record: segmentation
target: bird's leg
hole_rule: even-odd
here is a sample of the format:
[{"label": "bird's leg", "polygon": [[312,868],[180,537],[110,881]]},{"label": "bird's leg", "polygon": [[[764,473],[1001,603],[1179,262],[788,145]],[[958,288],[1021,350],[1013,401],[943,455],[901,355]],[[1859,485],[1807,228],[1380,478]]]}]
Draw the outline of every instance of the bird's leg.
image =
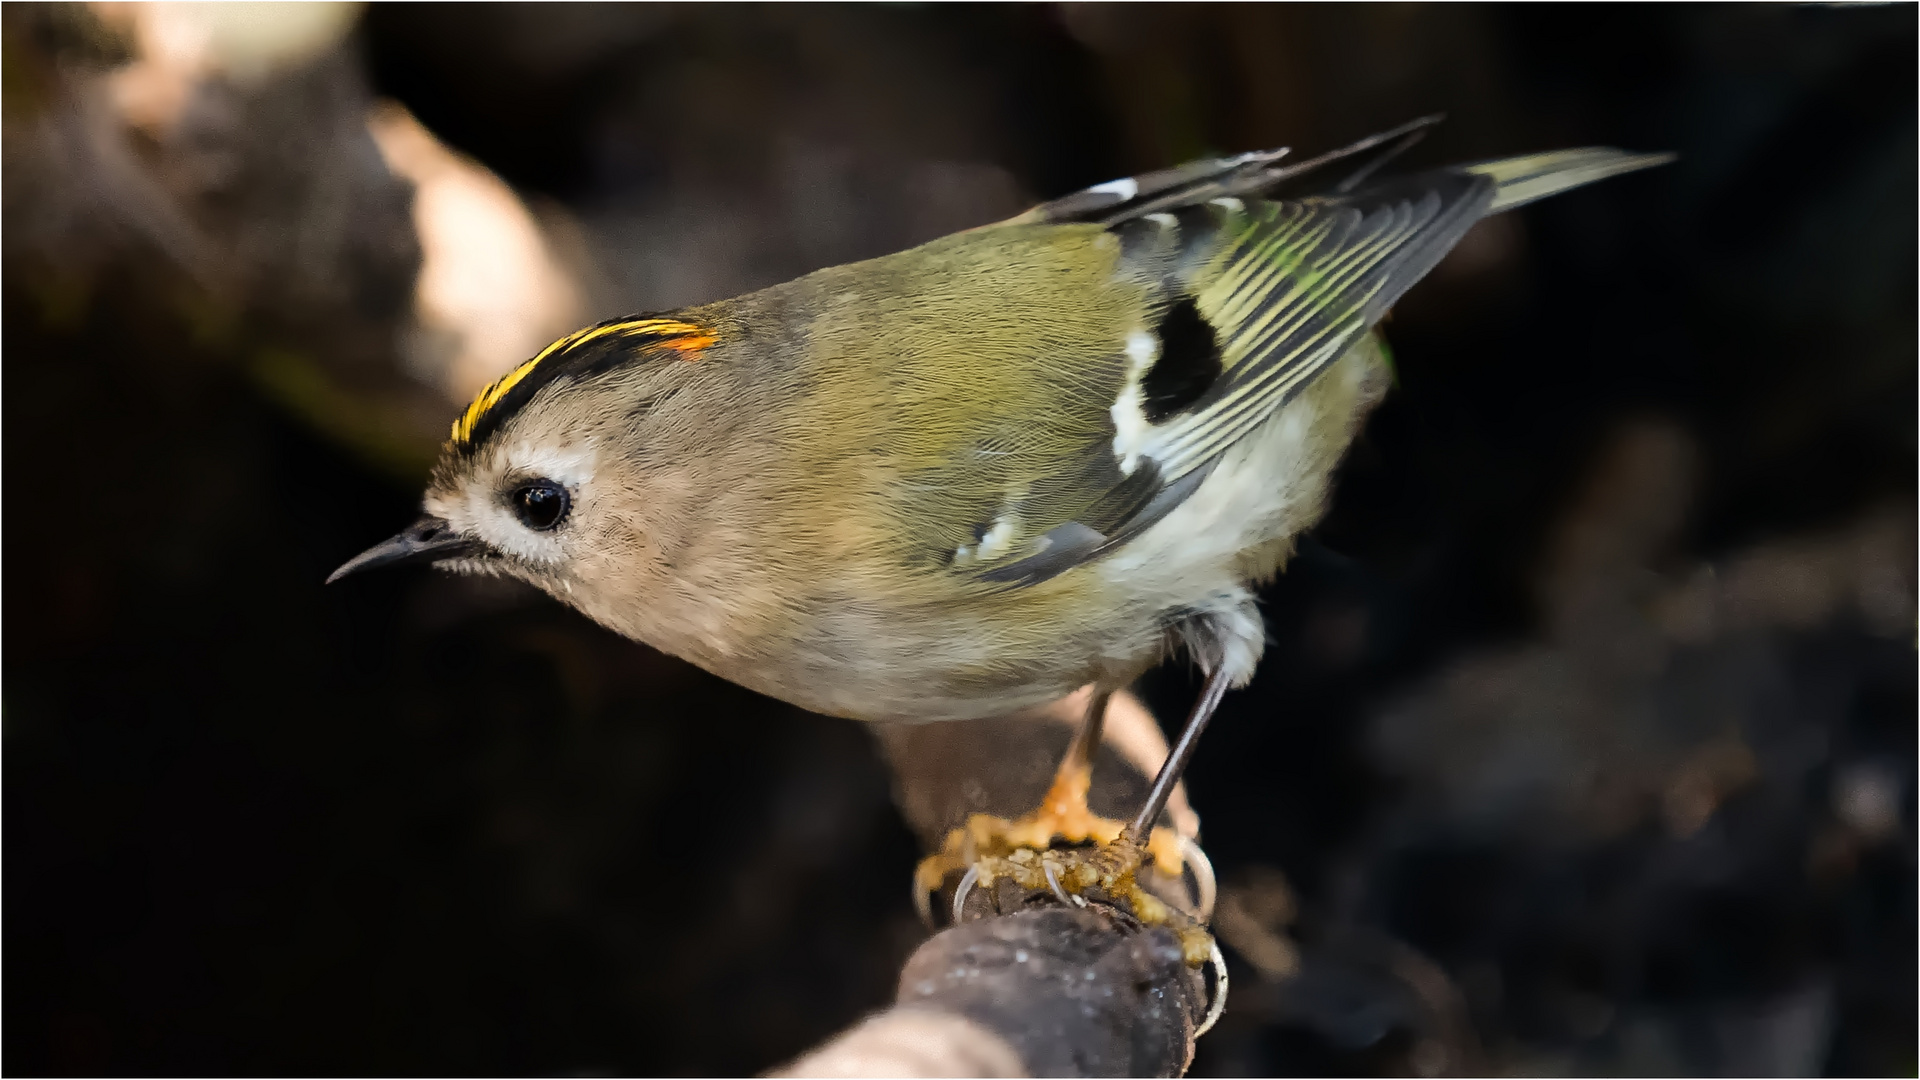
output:
[{"label": "bird's leg", "polygon": [[1091,859],[1071,868],[1070,875],[1056,874],[1065,888],[1076,893],[1090,886],[1128,901],[1138,919],[1149,924],[1177,923],[1188,962],[1196,967],[1206,961],[1214,945],[1198,922],[1184,917],[1174,918],[1174,912],[1162,901],[1139,886],[1135,876],[1152,850],[1155,834],[1166,831],[1153,828],[1197,748],[1199,738],[1218,707],[1227,688],[1227,678],[1218,667],[1210,675],[1174,747],[1159,770],[1141,808],[1112,844],[1103,845]]},{"label": "bird's leg", "polygon": [[1167,799],[1173,798],[1173,786],[1179,783],[1200,744],[1200,734],[1219,709],[1219,701],[1227,695],[1227,677],[1216,668],[1209,676],[1192,713],[1187,714],[1187,724],[1154,778],[1154,785],[1146,791],[1146,800],[1119,834],[1119,839],[1099,854],[1110,872],[1132,874],[1140,869],[1140,862],[1152,848],[1152,829],[1167,807]]},{"label": "bird's leg", "polygon": [[1121,839],[1136,849],[1142,849],[1142,842],[1165,809],[1174,789],[1181,779],[1196,750],[1200,736],[1216,711],[1227,688],[1227,679],[1220,670],[1210,673],[1201,696],[1194,706],[1177,742],[1157,773],[1144,804],[1122,834]]},{"label": "bird's leg", "polygon": [[1092,814],[1088,805],[1094,759],[1101,741],[1112,691],[1097,689],[1090,695],[1087,708],[1057,769],[1053,781],[1035,813],[1017,824],[1027,828],[1008,830],[1003,838],[1011,845],[1045,847],[1057,836],[1068,838],[1092,836],[1098,821]]},{"label": "bird's leg", "polygon": [[[1143,808],[1130,825],[1095,816],[1087,805],[1093,759],[1100,743],[1111,691],[1097,689],[1039,808],[1016,822],[980,813],[949,834],[940,852],[923,859],[916,872],[916,896],[927,915],[926,900],[952,872],[971,868],[979,885],[990,887],[1004,877],[1027,889],[1047,889],[1066,901],[1090,887],[1127,902],[1143,923],[1183,922],[1182,935],[1197,964],[1206,961],[1213,942],[1192,920],[1179,915],[1137,883],[1136,874],[1150,856],[1159,872],[1176,878],[1185,866],[1188,845],[1171,829],[1153,827],[1180,777],[1200,733],[1225,690],[1224,679],[1212,678],[1178,745],[1160,769]],[[1054,842],[1096,845],[1093,851],[1053,850]]]},{"label": "bird's leg", "polygon": [[979,813],[971,815],[965,824],[949,833],[940,852],[923,859],[916,871],[916,896],[922,900],[937,889],[949,873],[971,867],[984,858],[1001,857],[1021,848],[1046,850],[1057,836],[1075,842],[1091,839],[1114,840],[1123,828],[1118,822],[1105,822],[1093,816],[1087,805],[1093,761],[1101,740],[1112,691],[1096,687],[1052,782],[1037,810],[1016,821]]}]

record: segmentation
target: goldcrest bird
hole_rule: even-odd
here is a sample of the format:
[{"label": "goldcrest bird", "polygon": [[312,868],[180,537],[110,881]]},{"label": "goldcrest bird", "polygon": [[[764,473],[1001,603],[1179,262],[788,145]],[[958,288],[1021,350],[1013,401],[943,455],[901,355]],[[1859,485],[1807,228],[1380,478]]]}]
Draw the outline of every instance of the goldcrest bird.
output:
[{"label": "goldcrest bird", "polygon": [[1371,181],[1375,163],[1312,196],[1276,195],[1279,185],[1379,147],[1382,160],[1419,133],[1425,119],[1303,164],[1285,165],[1283,149],[1201,162],[1091,187],[1008,220],[717,303],[605,322],[559,340],[484,390],[456,421],[415,525],[342,566],[333,577],[404,559],[525,580],[609,627],[750,688],[821,713],[874,721],[936,721],[1008,714],[1094,686],[1087,723],[1061,775],[1085,768],[1108,695],[1178,649],[1207,673],[1207,690],[1126,838],[1139,848],[1221,694],[1251,679],[1265,642],[1253,588],[1282,568],[1297,535],[1323,513],[1331,472],[1389,378],[1377,322],[1482,217],[1668,159],[1601,148],[1561,151]]}]

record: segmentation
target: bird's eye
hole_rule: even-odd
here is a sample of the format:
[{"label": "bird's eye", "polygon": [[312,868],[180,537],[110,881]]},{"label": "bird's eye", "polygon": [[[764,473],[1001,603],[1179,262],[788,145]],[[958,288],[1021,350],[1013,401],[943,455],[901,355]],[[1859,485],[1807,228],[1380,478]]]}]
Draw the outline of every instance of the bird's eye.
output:
[{"label": "bird's eye", "polygon": [[550,480],[540,479],[518,487],[510,494],[510,501],[515,514],[524,525],[536,531],[548,531],[559,525],[566,517],[570,508],[570,496],[564,487]]}]

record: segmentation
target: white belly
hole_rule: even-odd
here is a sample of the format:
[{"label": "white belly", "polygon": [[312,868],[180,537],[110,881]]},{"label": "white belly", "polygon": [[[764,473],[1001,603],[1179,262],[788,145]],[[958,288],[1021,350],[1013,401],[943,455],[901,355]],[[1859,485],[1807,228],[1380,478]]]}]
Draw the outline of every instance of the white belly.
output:
[{"label": "white belly", "polygon": [[1367,413],[1385,391],[1388,371],[1379,338],[1369,334],[1260,428],[1230,449],[1195,493],[1137,539],[1095,565],[1114,591],[1130,595],[1128,607],[1148,607],[1163,612],[1189,611],[1206,626],[1203,639],[1186,642],[1204,668],[1224,667],[1234,687],[1245,685],[1252,677],[1266,641],[1251,587],[1273,575],[1291,552],[1293,538],[1317,522],[1325,510],[1332,473]]}]

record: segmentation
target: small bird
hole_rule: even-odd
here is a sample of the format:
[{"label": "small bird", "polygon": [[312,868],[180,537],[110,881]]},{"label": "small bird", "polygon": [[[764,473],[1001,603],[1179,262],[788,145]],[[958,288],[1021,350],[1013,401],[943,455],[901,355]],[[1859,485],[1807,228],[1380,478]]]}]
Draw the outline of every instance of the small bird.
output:
[{"label": "small bird", "polygon": [[[1147,836],[1223,692],[1249,682],[1266,642],[1253,588],[1282,569],[1297,536],[1323,514],[1332,470],[1390,380],[1378,321],[1481,218],[1669,158],[1594,147],[1446,168],[1375,182],[1374,172],[1438,118],[1426,118],[1303,163],[1286,164],[1284,149],[1209,160],[1098,185],[1008,220],[717,303],[605,322],[559,340],[485,389],[455,422],[414,525],[342,566],[331,578],[405,560],[525,580],[609,627],[750,688],[815,711],[863,720],[927,722],[1008,714],[1094,687],[1085,723],[1035,828],[998,830],[999,849],[1089,837],[1122,849],[1099,873],[1070,880],[1129,892],[1132,871],[1150,851],[1163,865],[1179,857]],[[1084,814],[1085,773],[1109,696],[1177,650],[1207,673],[1206,688],[1140,813],[1125,828]],[[1374,161],[1314,193],[1290,197],[1280,189],[1376,150]],[[927,879],[982,850],[979,836],[922,869]]]}]

